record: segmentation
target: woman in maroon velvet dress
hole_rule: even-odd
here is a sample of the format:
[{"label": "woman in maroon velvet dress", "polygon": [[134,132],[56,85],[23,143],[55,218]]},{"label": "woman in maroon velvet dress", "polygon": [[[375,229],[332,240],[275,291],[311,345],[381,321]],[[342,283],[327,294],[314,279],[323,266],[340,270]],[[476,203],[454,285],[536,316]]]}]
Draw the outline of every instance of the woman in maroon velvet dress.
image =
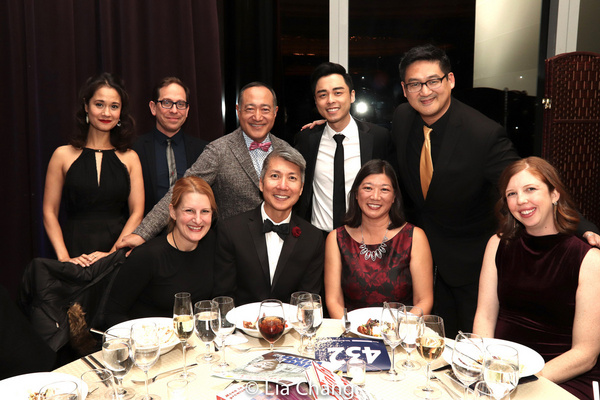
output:
[{"label": "woman in maroon velvet dress", "polygon": [[325,291],[327,307],[331,318],[342,318],[344,308],[353,309],[370,306],[381,306],[384,301],[396,301],[420,307],[425,314],[430,314],[433,302],[433,285],[432,258],[427,238],[422,230],[406,222],[403,213],[401,196],[396,176],[390,164],[382,160],[371,160],[364,165],[358,173],[349,194],[349,205],[345,220],[345,225],[331,232],[327,237],[325,256]]},{"label": "woman in maroon velvet dress", "polygon": [[600,364],[597,357],[600,352],[600,304],[597,299],[600,288],[600,252],[573,235],[579,219],[574,204],[553,167],[538,157],[530,157],[510,164],[500,177],[499,186],[502,197],[497,207],[500,220],[499,233],[490,239],[486,248],[480,280],[478,304],[473,331],[485,337],[494,337],[514,341],[532,348],[544,357],[546,364],[539,374],[558,384],[579,398],[592,399],[592,381],[600,379]]}]

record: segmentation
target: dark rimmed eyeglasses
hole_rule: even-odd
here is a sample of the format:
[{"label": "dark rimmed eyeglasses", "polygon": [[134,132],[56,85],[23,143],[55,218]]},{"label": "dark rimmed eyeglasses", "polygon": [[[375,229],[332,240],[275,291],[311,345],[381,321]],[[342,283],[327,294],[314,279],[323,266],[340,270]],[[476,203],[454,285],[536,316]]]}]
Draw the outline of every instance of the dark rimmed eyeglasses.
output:
[{"label": "dark rimmed eyeglasses", "polygon": [[173,100],[163,99],[165,100],[157,100],[156,102],[161,104],[161,107],[167,109],[171,109],[175,104],[175,107],[179,110],[183,110],[187,108],[189,104],[187,101],[182,101],[182,100],[175,102],[171,101]]},{"label": "dark rimmed eyeglasses", "polygon": [[440,78],[436,78],[428,80],[425,82],[414,82],[404,83],[406,88],[409,93],[415,93],[421,91],[423,85],[427,86],[431,90],[437,89],[441,87],[443,79],[447,78],[448,74],[446,74]]}]

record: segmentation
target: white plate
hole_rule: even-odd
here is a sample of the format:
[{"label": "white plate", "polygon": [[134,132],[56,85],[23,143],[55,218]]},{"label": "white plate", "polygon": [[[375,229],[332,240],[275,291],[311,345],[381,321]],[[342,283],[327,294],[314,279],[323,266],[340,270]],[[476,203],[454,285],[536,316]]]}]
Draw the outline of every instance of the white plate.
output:
[{"label": "white plate", "polygon": [[[510,346],[514,348],[518,351],[520,367],[520,377],[525,377],[533,375],[542,370],[545,364],[543,357],[536,351],[526,346],[510,341],[500,339],[488,338],[484,338],[484,345],[498,344]],[[444,360],[450,364],[452,359],[452,350],[445,348],[443,354]],[[454,347],[454,340],[446,338],[446,342],[449,346]]]},{"label": "white plate", "polygon": [[16,376],[0,381],[0,391],[3,399],[20,400],[28,400],[30,394],[35,393],[45,385],[55,382],[62,381],[73,381],[77,383],[81,393],[83,393],[83,398],[87,397],[88,387],[86,383],[74,376],[69,374],[53,372],[40,372],[38,373],[33,373]]},{"label": "white plate", "polygon": [[151,317],[147,318],[142,318],[126,321],[113,326],[112,328],[123,328],[130,329],[133,324],[141,322],[153,322],[159,327],[161,327],[161,333],[163,340],[161,343],[160,355],[164,354],[170,351],[177,345],[181,343],[179,339],[174,331],[172,318],[162,317]]},{"label": "white plate", "polygon": [[[262,338],[262,336],[258,330],[259,329],[254,329],[244,328],[243,323],[244,321],[253,322],[257,321],[261,302],[255,302],[236,307],[228,313],[227,317],[231,322],[235,322],[237,328],[249,335],[256,338]],[[293,307],[289,304],[283,303],[284,312],[286,323],[286,327],[283,334],[286,334],[291,328],[291,324],[289,321]]]},{"label": "white plate", "polygon": [[351,323],[351,332],[359,336],[360,337],[378,340],[382,340],[382,336],[374,336],[363,334],[358,332],[358,326],[366,324],[369,319],[373,319],[380,320],[382,312],[383,307],[370,307],[368,308],[362,308],[358,309],[348,312],[348,318]]}]

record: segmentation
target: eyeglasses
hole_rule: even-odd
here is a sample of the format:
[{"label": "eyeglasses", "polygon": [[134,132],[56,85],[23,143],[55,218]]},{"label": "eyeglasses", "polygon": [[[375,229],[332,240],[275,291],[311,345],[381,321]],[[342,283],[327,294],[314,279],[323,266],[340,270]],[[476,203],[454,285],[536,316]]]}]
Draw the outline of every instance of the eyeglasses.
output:
[{"label": "eyeglasses", "polygon": [[404,84],[406,88],[409,93],[414,93],[418,92],[422,90],[422,86],[425,85],[432,90],[440,88],[442,84],[443,78],[447,78],[448,74],[446,74],[440,78],[431,79],[425,82],[410,82]]},{"label": "eyeglasses", "polygon": [[183,110],[187,108],[189,104],[187,101],[182,101],[182,100],[175,102],[171,101],[173,100],[163,99],[165,100],[157,100],[156,102],[161,104],[161,107],[167,109],[171,109],[175,105],[178,110]]}]

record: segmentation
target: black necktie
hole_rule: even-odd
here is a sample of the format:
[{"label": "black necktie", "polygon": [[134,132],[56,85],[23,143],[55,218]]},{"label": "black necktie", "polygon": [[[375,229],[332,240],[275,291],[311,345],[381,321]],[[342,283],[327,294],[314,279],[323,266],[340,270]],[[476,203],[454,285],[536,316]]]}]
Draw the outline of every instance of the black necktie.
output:
[{"label": "black necktie", "polygon": [[274,232],[278,234],[282,240],[285,240],[285,238],[289,233],[289,223],[285,223],[277,225],[273,224],[272,220],[266,219],[264,221],[263,229],[263,233]]},{"label": "black necktie", "polygon": [[334,168],[333,191],[333,227],[334,229],[342,225],[342,220],[346,211],[345,187],[344,166],[344,150],[342,142],[346,137],[342,134],[335,134],[333,137],[337,144],[334,156]]}]

